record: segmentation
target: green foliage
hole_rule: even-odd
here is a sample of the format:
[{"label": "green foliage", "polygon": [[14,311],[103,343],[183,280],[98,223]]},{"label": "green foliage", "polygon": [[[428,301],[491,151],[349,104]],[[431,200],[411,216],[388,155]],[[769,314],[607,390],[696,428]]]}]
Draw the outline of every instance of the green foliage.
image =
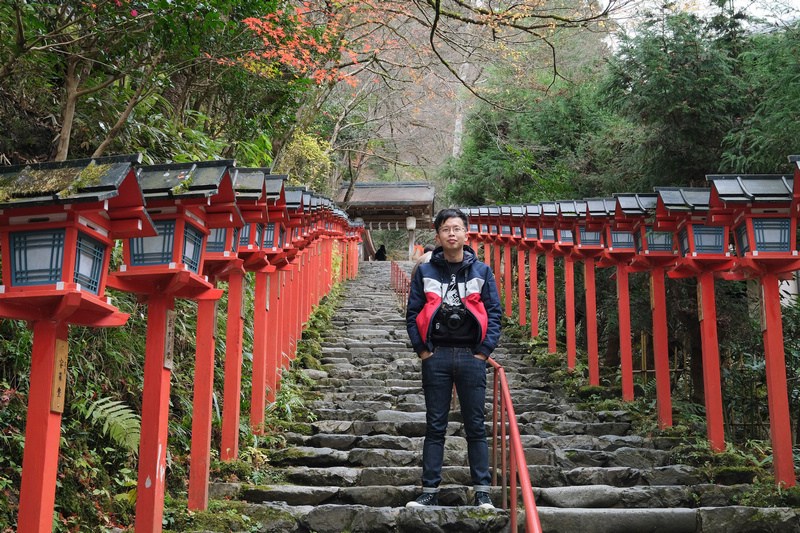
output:
[{"label": "green foliage", "polygon": [[291,141],[286,148],[283,156],[275,171],[289,175],[289,184],[307,185],[313,190],[323,195],[332,196],[335,191],[329,182],[328,178],[332,163],[329,153],[330,147],[327,142],[304,132],[295,132]]},{"label": "green foliage", "polygon": [[94,425],[102,425],[102,433],[109,436],[113,441],[132,454],[138,454],[141,426],[141,417],[123,402],[109,398],[102,398],[95,401],[81,400],[74,403],[73,407]]}]

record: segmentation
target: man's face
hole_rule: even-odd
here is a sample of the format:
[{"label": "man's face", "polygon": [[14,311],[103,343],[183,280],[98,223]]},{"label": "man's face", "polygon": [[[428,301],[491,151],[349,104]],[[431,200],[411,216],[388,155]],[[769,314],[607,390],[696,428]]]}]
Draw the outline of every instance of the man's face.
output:
[{"label": "man's face", "polygon": [[452,217],[443,222],[439,228],[437,238],[442,246],[444,251],[454,251],[461,250],[466,241],[466,230],[463,221],[460,217]]}]

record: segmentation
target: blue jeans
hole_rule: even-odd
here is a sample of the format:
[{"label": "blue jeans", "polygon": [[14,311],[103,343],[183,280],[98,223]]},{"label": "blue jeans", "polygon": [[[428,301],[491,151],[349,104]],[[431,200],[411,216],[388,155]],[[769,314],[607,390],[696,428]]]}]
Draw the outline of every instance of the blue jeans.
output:
[{"label": "blue jeans", "polygon": [[440,484],[444,453],[444,446],[453,388],[454,383],[458,395],[468,447],[468,458],[473,486],[491,486],[491,480],[485,420],[486,362],[474,356],[469,348],[438,347],[430,357],[422,361],[422,380],[426,405],[426,429],[423,447],[423,468],[422,481],[423,489],[436,489]]}]

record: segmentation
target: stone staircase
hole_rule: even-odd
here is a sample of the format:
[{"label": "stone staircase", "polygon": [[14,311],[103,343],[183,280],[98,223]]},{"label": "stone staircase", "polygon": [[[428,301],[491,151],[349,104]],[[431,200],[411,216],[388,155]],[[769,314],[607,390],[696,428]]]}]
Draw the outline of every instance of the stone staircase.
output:
[{"label": "stone staircase", "polygon": [[[317,417],[310,435],[287,434],[288,448],[271,454],[270,465],[282,469],[281,483],[265,486],[216,484],[211,487],[212,497],[236,497],[248,503],[268,525],[255,531],[310,533],[436,533],[509,532],[509,512],[500,509],[501,489],[493,488],[490,494],[498,510],[486,510],[470,506],[473,496],[466,456],[466,444],[457,410],[450,415],[439,507],[406,509],[404,505],[420,493],[422,442],[425,428],[424,401],[420,379],[420,363],[410,347],[403,318],[390,287],[390,262],[362,263],[358,279],[348,282],[343,306],[338,309],[333,328],[323,342],[323,361],[328,373],[312,373],[317,382],[311,402]],[[547,382],[548,371],[523,365],[521,348],[506,338],[493,356],[507,371],[543,532],[634,533],[646,532],[697,533],[775,531],[800,531],[800,520],[793,509],[762,509],[734,506],[734,502],[749,490],[749,485],[724,486],[709,483],[701,472],[689,466],[668,464],[671,440],[631,435],[630,417],[624,411],[592,413],[575,409],[560,390]],[[491,435],[491,405],[487,394],[487,435]],[[523,510],[519,511],[518,525],[524,531]]]}]

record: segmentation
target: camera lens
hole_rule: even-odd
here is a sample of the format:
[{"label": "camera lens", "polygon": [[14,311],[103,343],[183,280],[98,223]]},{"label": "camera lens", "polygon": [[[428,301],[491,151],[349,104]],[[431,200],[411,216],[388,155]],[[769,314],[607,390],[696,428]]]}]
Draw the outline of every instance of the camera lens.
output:
[{"label": "camera lens", "polygon": [[447,318],[447,325],[451,330],[458,329],[461,325],[462,321],[462,317],[457,313],[452,313]]}]

